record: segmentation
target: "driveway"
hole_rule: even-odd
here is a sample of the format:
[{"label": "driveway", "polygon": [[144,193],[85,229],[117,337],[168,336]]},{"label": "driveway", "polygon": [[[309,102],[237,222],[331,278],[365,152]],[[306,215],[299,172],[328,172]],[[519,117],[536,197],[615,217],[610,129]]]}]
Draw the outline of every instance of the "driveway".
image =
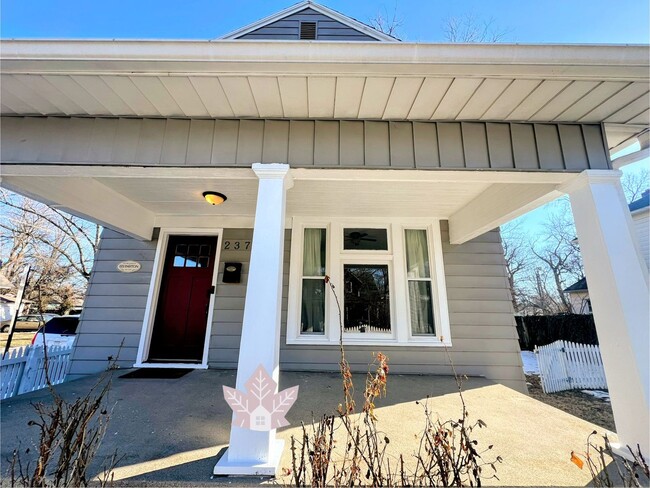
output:
[{"label": "driveway", "polygon": [[[116,371],[109,400],[114,406],[111,421],[97,461],[117,450],[125,456],[114,474],[118,485],[170,485],[259,484],[261,479],[210,478],[217,455],[228,443],[231,412],[223,398],[222,385],[235,386],[235,371],[203,370],[192,372],[178,379],[125,379],[118,377],[126,371]],[[505,460],[498,468],[499,481],[487,479],[486,484],[501,485],[526,485],[585,486],[590,480],[588,472],[579,470],[569,459],[571,450],[582,452],[588,434],[594,430],[605,433],[603,429],[508,388],[482,378],[468,378],[464,394],[471,419],[481,418],[488,426],[478,432],[481,445],[494,444],[493,452]],[[391,375],[388,384],[388,397],[377,402],[380,429],[389,435],[392,452],[402,451],[407,456],[415,450],[415,437],[423,427],[422,409],[415,402],[430,396],[429,405],[443,418],[459,418],[460,402],[453,377],[439,376]],[[317,418],[327,409],[332,412],[341,401],[340,381],[337,374],[282,372],[280,388],[301,385],[298,399],[287,418],[291,425],[278,431],[278,436],[288,441],[291,435],[299,432],[300,421],[311,422],[312,414]],[[36,429],[26,424],[34,415],[30,402],[48,401],[48,391],[39,391],[1,402],[1,473],[6,474],[7,461],[20,438],[23,448],[32,445]],[[95,376],[57,386],[58,392],[70,399],[82,394],[97,380]],[[290,453],[286,446],[280,467],[291,467]],[[359,376],[355,382],[359,394],[365,377]]]}]

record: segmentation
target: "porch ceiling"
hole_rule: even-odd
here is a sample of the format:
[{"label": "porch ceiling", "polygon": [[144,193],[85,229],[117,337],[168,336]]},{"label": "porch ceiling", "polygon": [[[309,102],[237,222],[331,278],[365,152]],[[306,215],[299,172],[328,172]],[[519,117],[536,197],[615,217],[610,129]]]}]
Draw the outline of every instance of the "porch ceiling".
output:
[{"label": "porch ceiling", "polygon": [[1,113],[5,115],[119,116],[162,117],[421,120],[468,120],[565,122],[604,122],[615,129],[623,125],[631,130],[612,132],[611,149],[647,127],[650,111],[648,46],[474,45],[446,45],[395,43],[308,43],[244,41],[191,42],[170,41],[4,41],[2,53]]}]

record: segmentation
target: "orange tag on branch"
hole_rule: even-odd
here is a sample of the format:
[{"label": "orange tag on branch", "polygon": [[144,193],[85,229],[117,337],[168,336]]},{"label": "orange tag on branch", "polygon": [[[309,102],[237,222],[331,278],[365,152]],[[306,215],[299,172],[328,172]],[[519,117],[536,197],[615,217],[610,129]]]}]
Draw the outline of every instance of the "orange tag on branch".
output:
[{"label": "orange tag on branch", "polygon": [[581,469],[583,469],[583,462],[572,450],[571,455],[571,462],[572,462]]}]

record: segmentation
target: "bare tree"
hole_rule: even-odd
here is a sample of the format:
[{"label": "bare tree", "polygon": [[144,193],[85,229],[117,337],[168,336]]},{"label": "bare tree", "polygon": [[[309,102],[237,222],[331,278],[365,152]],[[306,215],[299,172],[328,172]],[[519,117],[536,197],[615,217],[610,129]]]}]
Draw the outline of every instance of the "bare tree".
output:
[{"label": "bare tree", "polygon": [[0,255],[2,259],[2,271],[11,283],[18,284],[20,271],[26,263],[32,266],[33,272],[27,292],[27,298],[34,300],[40,300],[45,302],[38,305],[43,310],[48,303],[59,303],[61,313],[71,307],[74,299],[82,295],[90,277],[94,255],[99,244],[100,230],[99,226],[3,189],[0,189],[0,210],[4,216],[0,223]]},{"label": "bare tree", "polygon": [[641,198],[642,194],[650,187],[650,175],[648,169],[643,169],[638,172],[628,172],[624,173],[621,182],[626,198],[629,203],[638,199]]},{"label": "bare tree", "polygon": [[398,37],[398,29],[403,25],[403,19],[398,16],[396,6],[391,15],[390,16],[384,6],[383,12],[378,12],[368,20],[369,24],[375,29],[383,33],[394,37]]},{"label": "bare tree", "polygon": [[[537,284],[536,289],[538,294],[543,292],[551,297],[551,302],[555,302],[554,313],[572,313],[571,303],[563,290],[571,283],[584,277],[581,254],[576,236],[575,227],[567,198],[563,198],[555,202],[544,223],[544,236],[531,244],[531,251],[537,258],[540,267],[544,269],[546,277],[545,281],[546,287],[543,291]],[[541,274],[537,273],[535,280],[539,281]],[[549,288],[554,291],[549,293]]]},{"label": "bare tree", "polygon": [[494,19],[483,20],[479,19],[472,13],[467,13],[461,16],[455,16],[447,17],[443,22],[443,28],[447,42],[456,43],[494,43],[502,41],[511,31],[507,29],[503,29],[497,26]]},{"label": "bare tree", "polygon": [[528,301],[527,295],[526,291],[522,285],[522,277],[526,271],[530,268],[532,259],[529,247],[522,229],[521,221],[504,225],[500,229],[508,279],[514,311],[519,312],[524,308]]}]

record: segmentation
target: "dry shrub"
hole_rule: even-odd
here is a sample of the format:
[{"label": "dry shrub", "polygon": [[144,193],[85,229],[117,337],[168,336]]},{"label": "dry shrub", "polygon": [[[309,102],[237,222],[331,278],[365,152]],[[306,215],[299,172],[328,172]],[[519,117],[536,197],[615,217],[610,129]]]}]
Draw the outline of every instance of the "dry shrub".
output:
[{"label": "dry shrub", "polygon": [[[107,407],[107,397],[111,387],[112,377],[112,366],[104,373],[85,395],[73,401],[69,401],[61,397],[49,381],[47,355],[44,366],[48,380],[48,388],[52,399],[51,403],[32,403],[38,419],[29,421],[28,425],[38,427],[38,444],[36,450],[36,459],[25,462],[24,457],[29,456],[32,451],[28,448],[23,451],[19,448],[13,451],[13,455],[10,460],[8,476],[12,486],[35,487],[69,487],[88,486],[89,481],[88,469],[95,457],[106,432],[110,417],[110,412]],[[104,462],[103,474],[96,480],[101,487],[113,484],[113,470],[120,460],[116,452]]]},{"label": "dry shrub", "polygon": [[[480,449],[474,435],[475,428],[487,427],[482,420],[470,421],[469,416],[462,393],[462,379],[452,366],[462,405],[462,411],[459,419],[442,421],[434,416],[428,405],[428,398],[424,404],[420,403],[425,421],[425,429],[420,433],[417,450],[410,455],[414,458],[405,460],[405,453],[395,456],[388,453],[389,437],[378,428],[378,420],[374,413],[376,400],[386,395],[389,366],[387,357],[381,353],[374,354],[366,380],[364,391],[364,403],[360,413],[355,415],[354,386],[341,338],[340,347],[341,360],[339,364],[343,390],[343,402],[339,404],[336,415],[323,416],[319,422],[307,427],[303,424],[301,438],[291,437],[292,468],[283,470],[294,486],[450,486],[480,486],[483,479],[496,478],[496,463],[501,462],[499,455],[487,462],[483,457],[493,446]],[[326,275],[325,280],[334,296],[339,310],[339,327],[343,336],[343,328],[340,304],[334,287]],[[337,444],[335,433],[340,429],[345,440],[343,445]],[[483,472],[485,465],[492,469],[486,476]],[[416,468],[408,467],[414,459]]]},{"label": "dry shrub", "polygon": [[597,435],[597,431],[593,431],[587,438],[586,452],[582,456],[571,451],[571,461],[582,470],[586,463],[592,477],[593,485],[597,487],[613,487],[618,486],[633,487],[650,486],[650,470],[638,444],[635,451],[628,444],[626,447],[630,455],[631,460],[615,455],[608,437],[605,433],[602,437],[603,445],[597,444],[593,437]]}]

